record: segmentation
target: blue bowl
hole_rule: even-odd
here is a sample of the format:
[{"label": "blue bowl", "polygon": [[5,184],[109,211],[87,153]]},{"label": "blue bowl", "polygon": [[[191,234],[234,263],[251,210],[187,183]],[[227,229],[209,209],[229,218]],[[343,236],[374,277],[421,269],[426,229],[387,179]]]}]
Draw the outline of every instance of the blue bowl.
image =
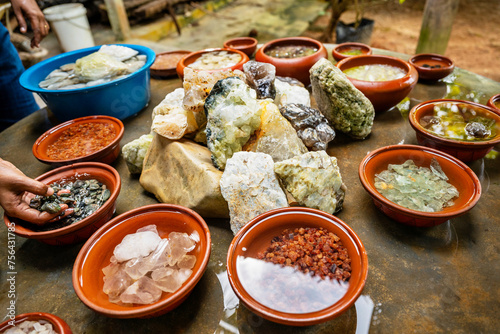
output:
[{"label": "blue bowl", "polygon": [[147,56],[146,64],[141,68],[128,76],[106,83],[94,86],[68,90],[51,90],[40,88],[39,84],[49,73],[63,65],[74,62],[78,59],[97,51],[102,46],[97,46],[73,51],[61,54],[45,60],[27,69],[21,76],[19,80],[22,87],[39,95],[57,118],[61,121],[65,121],[81,117],[93,115],[103,115],[112,116],[122,120],[139,112],[147,105],[150,99],[150,74],[149,69],[155,59],[155,52],[147,47],[128,44],[117,44],[137,50],[141,54]]}]

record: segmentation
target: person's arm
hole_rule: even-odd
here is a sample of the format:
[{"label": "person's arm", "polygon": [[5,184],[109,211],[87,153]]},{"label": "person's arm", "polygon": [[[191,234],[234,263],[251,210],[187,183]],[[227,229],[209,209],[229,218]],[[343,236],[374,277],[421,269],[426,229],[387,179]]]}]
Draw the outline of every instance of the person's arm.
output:
[{"label": "person's arm", "polygon": [[32,223],[40,225],[45,223],[54,218],[59,216],[60,213],[52,214],[45,212],[41,212],[29,206],[28,193],[32,193],[37,195],[48,196],[52,195],[54,191],[51,187],[41,182],[31,179],[24,174],[11,163],[7,161],[0,159],[0,204],[8,216],[19,218]]},{"label": "person's arm", "polygon": [[49,30],[49,25],[46,20],[43,14],[35,0],[11,0],[13,10],[15,15],[17,19],[22,33],[26,33],[27,27],[26,19],[28,19],[31,24],[32,29],[34,33],[34,36],[31,41],[31,47],[38,47],[42,39],[48,34]]}]

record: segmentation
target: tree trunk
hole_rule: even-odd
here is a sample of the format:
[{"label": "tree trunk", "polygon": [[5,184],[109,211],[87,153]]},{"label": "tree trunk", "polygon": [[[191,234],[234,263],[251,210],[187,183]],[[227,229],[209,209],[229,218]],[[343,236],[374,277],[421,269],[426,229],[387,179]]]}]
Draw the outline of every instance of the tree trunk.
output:
[{"label": "tree trunk", "polygon": [[321,42],[330,43],[334,40],[333,37],[333,33],[342,14],[344,12],[347,10],[348,0],[330,0],[330,4],[331,14],[328,24],[325,30],[321,36],[320,39]]}]

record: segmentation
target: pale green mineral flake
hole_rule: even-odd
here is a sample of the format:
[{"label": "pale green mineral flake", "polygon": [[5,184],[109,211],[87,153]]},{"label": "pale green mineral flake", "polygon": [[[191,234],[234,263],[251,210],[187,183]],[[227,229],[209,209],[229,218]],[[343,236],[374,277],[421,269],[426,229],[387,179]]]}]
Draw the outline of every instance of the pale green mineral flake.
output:
[{"label": "pale green mineral flake", "polygon": [[459,192],[454,186],[447,182],[448,178],[437,161],[433,158],[429,168],[416,166],[413,160],[407,160],[402,165],[393,164],[389,164],[388,169],[380,173],[375,175],[375,187],[384,197],[393,202],[409,209],[425,212],[437,212],[454,204],[452,200],[459,196]]},{"label": "pale green mineral flake", "polygon": [[286,188],[300,205],[321,210],[332,214],[342,209],[346,188],[342,180],[336,157],[331,157],[324,151],[315,151],[303,154],[290,159],[275,163],[274,170],[284,184]]},{"label": "pale green mineral flake", "polygon": [[124,159],[131,174],[140,174],[142,171],[143,163],[147,152],[151,144],[153,138],[153,134],[146,134],[124,145],[122,149],[122,155]]}]

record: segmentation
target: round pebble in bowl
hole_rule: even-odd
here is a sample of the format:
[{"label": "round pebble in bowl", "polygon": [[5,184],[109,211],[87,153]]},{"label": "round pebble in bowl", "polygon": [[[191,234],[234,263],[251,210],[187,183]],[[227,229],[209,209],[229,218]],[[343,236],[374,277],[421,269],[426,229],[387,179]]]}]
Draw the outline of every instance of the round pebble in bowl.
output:
[{"label": "round pebble in bowl", "polygon": [[[31,239],[35,239],[50,245],[65,245],[77,243],[86,240],[99,228],[111,218],[114,213],[116,205],[116,200],[119,194],[121,186],[121,180],[117,171],[112,167],[106,164],[95,162],[83,162],[69,165],[52,170],[34,179],[49,185],[55,182],[71,182],[77,180],[85,181],[94,179],[105,185],[110,192],[109,197],[95,212],[85,218],[66,226],[49,229],[48,224],[42,228],[24,221],[4,215],[4,221],[7,227],[11,228],[15,225],[14,233],[19,236]],[[61,224],[58,222],[49,224]]]},{"label": "round pebble in bowl", "polygon": [[[116,217],[100,228],[82,247],[75,261],[72,274],[74,290],[82,302],[91,309],[106,316],[116,318],[146,318],[158,316],[168,312],[180,305],[188,296],[205,272],[211,252],[211,239],[208,227],[204,220],[195,212],[182,206],[167,204],[154,204],[131,210]],[[196,246],[189,254],[196,256],[196,262],[188,279],[174,292],[163,292],[159,300],[151,304],[119,304],[111,302],[107,294],[103,292],[104,282],[104,274],[102,269],[108,266],[116,246],[121,243],[125,236],[135,233],[138,229],[150,225],[155,225],[160,237],[167,238],[173,232],[187,233],[196,242]]]},{"label": "round pebble in bowl", "polygon": [[[72,334],[72,331],[68,325],[64,320],[57,316],[49,313],[41,312],[34,312],[30,313],[26,313],[17,315],[13,320],[9,319],[0,324],[0,332],[3,333],[8,330],[14,328],[12,327],[18,326],[22,323],[26,321],[33,322],[39,322],[43,324],[49,323],[52,325],[52,329],[58,334]],[[22,330],[20,333],[24,333]]]},{"label": "round pebble in bowl", "polygon": [[380,55],[363,55],[346,58],[337,63],[337,67],[342,71],[358,90],[359,90],[370,100],[374,107],[376,112],[380,112],[388,110],[396,105],[408,95],[418,82],[418,74],[416,70],[412,65],[405,61],[395,57]]},{"label": "round pebble in bowl", "polygon": [[451,155],[466,163],[482,158],[496,145],[500,142],[500,115],[492,108],[476,103],[468,101],[447,99],[439,99],[423,102],[415,106],[410,110],[409,117],[410,124],[415,131],[419,144],[438,149]]},{"label": "round pebble in bowl", "polygon": [[155,62],[151,66],[150,71],[152,76],[160,78],[167,78],[172,77],[177,75],[176,68],[179,61],[186,55],[191,53],[191,51],[182,50],[173,51],[160,53],[156,55]]},{"label": "round pebble in bowl", "polygon": [[192,52],[184,57],[178,62],[176,70],[178,75],[181,79],[184,77],[184,68],[189,67],[195,70],[201,70],[211,72],[225,70],[242,70],[245,63],[249,61],[249,57],[243,52],[239,50],[226,48],[213,48]]},{"label": "round pebble in bowl", "polygon": [[93,161],[111,164],[119,156],[120,150],[120,141],[123,136],[124,130],[123,123],[115,117],[99,115],[100,116],[90,116],[79,118],[62,123],[50,129],[40,136],[35,142],[32,149],[33,154],[40,161],[55,166],[59,166],[88,161]]},{"label": "round pebble in bowl", "polygon": [[41,88],[39,85],[52,71],[98,51],[101,46],[87,48],[64,53],[45,60],[27,69],[21,76],[19,80],[22,87],[38,94],[57,118],[62,122],[72,119],[92,115],[103,115],[112,116],[122,120],[138,113],[150,102],[150,73],[149,69],[155,59],[154,51],[144,46],[128,44],[115,44],[138,51],[138,55],[146,57],[146,62],[142,67],[132,73],[108,82],[80,88],[58,90]]},{"label": "round pebble in bowl", "polygon": [[[481,184],[474,172],[465,164],[459,160],[443,152],[431,148],[413,145],[392,145],[375,150],[366,155],[359,165],[359,178],[364,188],[372,198],[375,205],[385,214],[391,218],[403,224],[420,227],[428,227],[435,226],[466,213],[474,207],[481,195]],[[375,175],[388,169],[389,164],[401,165],[408,160],[413,161],[416,166],[429,168],[434,158],[448,178],[447,182],[458,190],[458,197],[452,199],[453,205],[444,207],[441,211],[431,212],[425,212],[407,208],[392,201],[383,196],[377,189],[375,185]],[[387,184],[388,188],[396,186]]]},{"label": "round pebble in bowl", "polygon": [[309,70],[316,62],[322,58],[328,59],[328,52],[322,43],[316,40],[306,37],[290,37],[273,40],[263,45],[257,52],[255,56],[255,60],[261,62],[270,63],[276,67],[276,76],[291,77],[297,79],[307,86],[310,82],[310,77]]},{"label": "round pebble in bowl", "polygon": [[363,43],[349,42],[339,44],[332,49],[332,55],[335,60],[339,61],[346,58],[355,56],[360,55],[371,55],[372,51],[371,47]]},{"label": "round pebble in bowl", "polygon": [[455,66],[453,61],[449,58],[438,54],[433,54],[429,53],[427,54],[419,54],[415,55],[409,59],[410,64],[412,64],[417,70],[419,75],[419,79],[430,81],[436,81],[441,79],[447,76],[453,72]]},{"label": "round pebble in bowl", "polygon": [[500,93],[491,97],[488,101],[488,106],[492,108],[499,114],[500,114]]},{"label": "round pebble in bowl", "polygon": [[[319,210],[301,207],[288,207],[269,211],[256,217],[246,224],[236,235],[230,245],[227,258],[227,267],[230,284],[237,296],[248,309],[267,320],[287,325],[298,326],[307,326],[321,323],[337,317],[348,310],[360,295],[364,287],[368,271],[368,258],[362,242],[353,230],[345,223],[336,217]],[[291,238],[308,240],[311,247],[323,247],[325,260],[336,254],[339,256],[336,260],[350,258],[350,277],[347,282],[326,276],[324,280],[317,274],[305,273],[290,266],[284,266],[259,259],[260,255],[266,259],[271,256],[261,254],[284,233]],[[347,267],[341,268],[342,261],[324,266],[327,274],[339,273],[341,269],[347,271]],[[337,236],[336,241],[327,241],[315,233],[320,229],[326,230],[326,235],[333,237],[332,233]],[[289,232],[296,229],[301,233],[312,233],[308,236],[304,235],[289,236]],[[342,245],[347,251],[347,257],[336,252]],[[305,263],[319,260],[313,257],[304,259]],[[313,246],[317,242],[322,243]]]},{"label": "round pebble in bowl", "polygon": [[254,53],[257,47],[257,43],[258,43],[257,39],[250,37],[239,37],[231,39],[225,41],[223,45],[225,49],[226,48],[235,49],[243,52],[249,57],[251,57]]}]

